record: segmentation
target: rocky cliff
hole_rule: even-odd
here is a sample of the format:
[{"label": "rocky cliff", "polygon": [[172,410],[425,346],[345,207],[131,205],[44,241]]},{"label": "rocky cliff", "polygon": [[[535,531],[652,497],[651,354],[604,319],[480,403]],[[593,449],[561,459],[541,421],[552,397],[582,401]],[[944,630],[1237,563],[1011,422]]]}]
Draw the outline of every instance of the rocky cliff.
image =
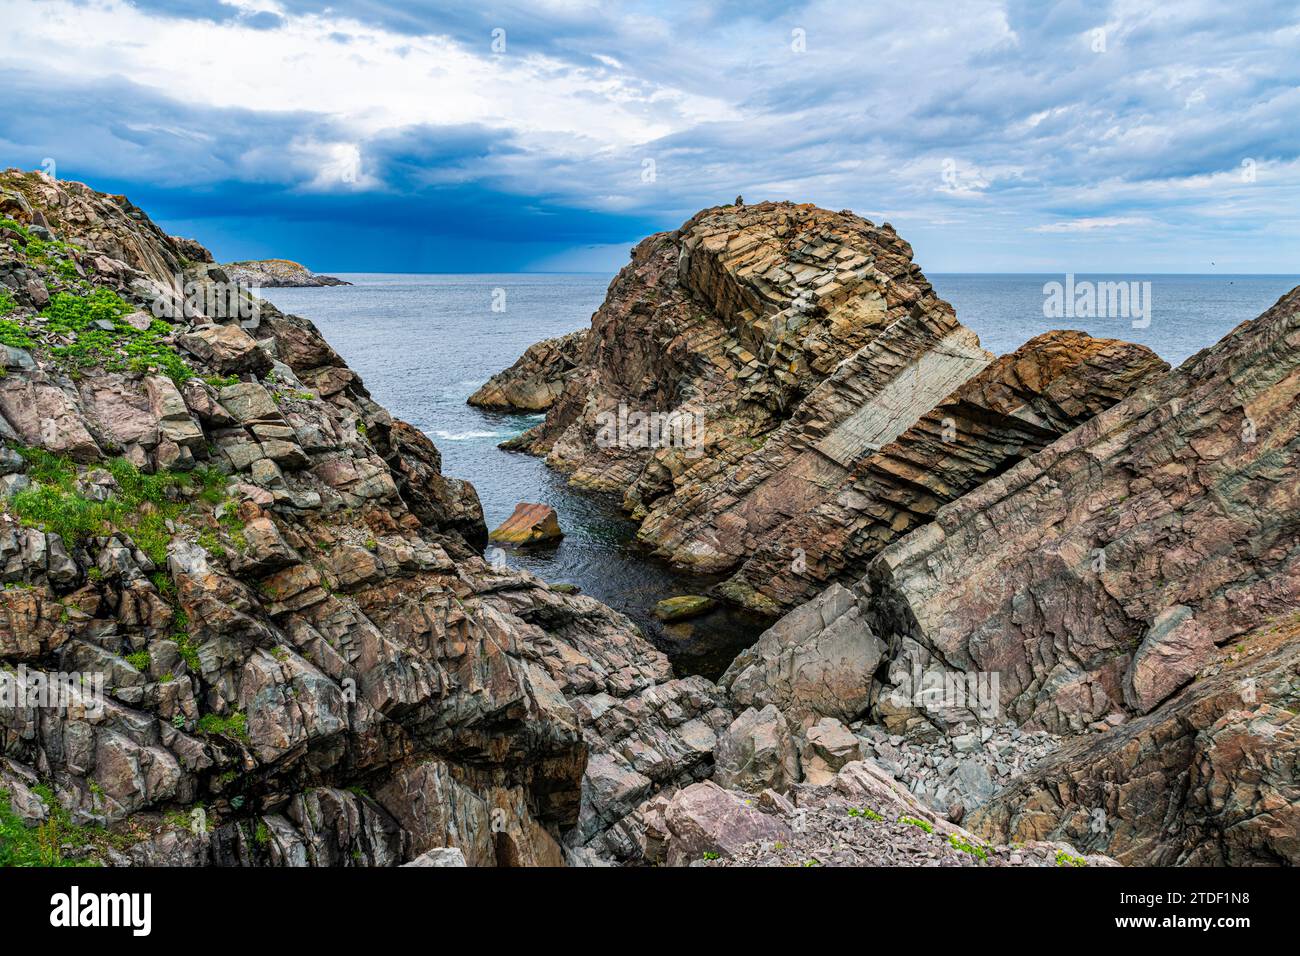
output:
[{"label": "rocky cliff", "polygon": [[[556,593],[530,574],[495,571],[479,554],[486,531],[473,487],[441,474],[439,451],[419,431],[388,416],[310,323],[248,296],[197,243],[167,236],[126,199],[12,170],[0,176],[0,439],[4,512],[0,519],[0,691],[0,854],[44,861],[269,865],[390,865],[450,847],[473,865],[563,863],[621,823],[627,799],[708,774],[715,730],[731,720],[712,684],[672,680],[668,662],[621,616],[585,596]],[[622,767],[636,774],[633,791],[610,789]]]},{"label": "rocky cliff", "polygon": [[1292,292],[1265,314],[1086,423],[1035,456],[939,511],[935,522],[891,546],[870,567],[871,617],[879,632],[894,634],[896,653],[916,654],[922,671],[932,659],[961,670],[999,672],[1005,710],[1019,721],[1075,732],[1096,721],[1148,713],[1193,679],[1221,645],[1296,607],[1300,594],[1300,477],[1295,465],[1300,436],[1296,399],[1300,383],[1300,292]]},{"label": "rocky cliff", "polygon": [[736,707],[768,709],[808,736],[828,718],[851,725],[872,757],[931,807],[951,805],[973,831],[996,842],[1057,839],[1137,865],[1296,863],[1298,820],[1296,692],[1300,685],[1296,616],[1300,591],[1296,456],[1300,445],[1300,295],[1300,288],[1173,372],[1145,380],[1130,396],[937,512],[933,520],[885,548],[853,587],[833,586],[784,617],[736,660],[721,681]]},{"label": "rocky cliff", "polygon": [[[707,209],[673,232],[653,236],[637,246],[584,337],[561,356],[557,343],[542,343],[470,400],[508,405],[512,388],[538,407],[562,384],[544,423],[510,445],[541,454],[583,487],[618,491],[640,524],[641,541],[677,566],[730,577],[718,591],[735,602],[773,614],[808,599],[832,581],[852,582],[881,547],[930,518],[938,508],[1027,457],[1168,367],[1146,348],[1074,333],[1052,333],[996,361],[936,294],[912,260],[911,248],[891,230],[855,216],[787,202]],[[647,429],[608,427],[653,416],[690,416],[700,424],[687,443]]]}]

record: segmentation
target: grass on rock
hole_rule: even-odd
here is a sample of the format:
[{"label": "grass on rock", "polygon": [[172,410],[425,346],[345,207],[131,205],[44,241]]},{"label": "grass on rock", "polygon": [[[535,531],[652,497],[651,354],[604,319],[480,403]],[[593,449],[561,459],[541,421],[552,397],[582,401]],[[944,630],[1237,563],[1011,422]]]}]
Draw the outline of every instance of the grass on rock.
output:
[{"label": "grass on rock", "polygon": [[28,476],[37,484],[14,495],[8,506],[24,525],[59,534],[72,547],[91,537],[111,534],[115,530],[127,531],[135,545],[157,565],[165,563],[173,531],[171,526],[188,508],[187,494],[212,502],[222,498],[227,477],[213,467],[189,472],[163,471],[148,475],[124,458],[112,459],[106,464],[118,487],[107,501],[93,500],[77,487],[77,468],[71,461],[39,448],[19,449],[28,464]]}]

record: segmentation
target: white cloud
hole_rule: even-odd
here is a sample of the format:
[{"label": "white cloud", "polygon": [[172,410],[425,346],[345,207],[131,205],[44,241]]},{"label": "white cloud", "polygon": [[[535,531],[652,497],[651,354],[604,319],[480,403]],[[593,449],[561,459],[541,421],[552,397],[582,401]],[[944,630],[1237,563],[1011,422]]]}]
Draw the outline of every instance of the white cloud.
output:
[{"label": "white cloud", "polygon": [[1044,233],[1077,233],[1131,226],[1141,226],[1150,225],[1152,220],[1142,217],[1085,217],[1076,219],[1062,221],[1037,226],[1030,229],[1031,232]]}]

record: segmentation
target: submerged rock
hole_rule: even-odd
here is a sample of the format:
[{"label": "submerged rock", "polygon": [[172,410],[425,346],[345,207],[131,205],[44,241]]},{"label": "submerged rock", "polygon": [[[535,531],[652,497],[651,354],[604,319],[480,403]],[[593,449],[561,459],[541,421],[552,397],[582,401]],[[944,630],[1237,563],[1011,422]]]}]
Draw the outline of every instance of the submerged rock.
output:
[{"label": "submerged rock", "polygon": [[699,595],[682,595],[664,599],[657,602],[654,609],[655,616],[664,622],[672,622],[692,618],[706,613],[714,607],[716,602],[710,597]]}]

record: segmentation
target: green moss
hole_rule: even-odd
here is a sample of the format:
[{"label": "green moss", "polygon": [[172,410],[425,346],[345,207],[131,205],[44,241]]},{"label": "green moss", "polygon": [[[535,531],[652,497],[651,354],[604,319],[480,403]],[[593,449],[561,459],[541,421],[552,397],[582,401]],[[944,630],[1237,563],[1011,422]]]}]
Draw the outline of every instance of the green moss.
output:
[{"label": "green moss", "polygon": [[221,735],[246,742],[249,740],[247,729],[247,717],[241,712],[235,711],[225,717],[214,714],[204,715],[198,722],[198,730],[206,734]]},{"label": "green moss", "polygon": [[218,537],[215,531],[211,529],[205,529],[199,532],[197,539],[197,543],[206,551],[213,556],[223,560],[227,555],[226,549]]}]

